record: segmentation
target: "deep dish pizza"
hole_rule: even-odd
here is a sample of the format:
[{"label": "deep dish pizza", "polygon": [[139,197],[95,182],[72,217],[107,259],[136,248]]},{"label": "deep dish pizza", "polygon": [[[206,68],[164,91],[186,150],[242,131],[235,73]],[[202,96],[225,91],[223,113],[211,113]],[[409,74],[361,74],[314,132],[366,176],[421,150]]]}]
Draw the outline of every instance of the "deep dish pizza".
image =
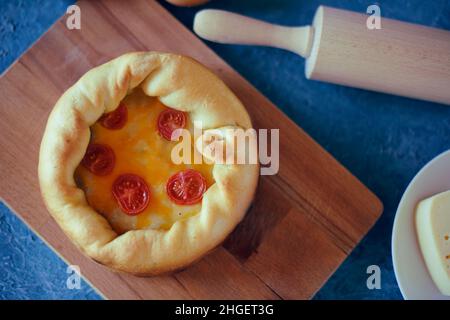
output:
[{"label": "deep dish pizza", "polygon": [[[89,71],[59,99],[50,115],[41,145],[39,167],[39,179],[44,200],[49,211],[67,235],[82,251],[95,260],[116,270],[142,275],[152,275],[175,270],[190,264],[221,243],[243,217],[251,202],[255,191],[259,173],[257,164],[227,164],[208,161],[181,163],[173,162],[173,148],[179,141],[174,133],[180,129],[192,133],[199,122],[206,131],[219,128],[251,129],[251,122],[245,108],[230,90],[210,71],[194,60],[178,55],[151,52],[127,54]],[[201,152],[192,142],[192,156]]]}]

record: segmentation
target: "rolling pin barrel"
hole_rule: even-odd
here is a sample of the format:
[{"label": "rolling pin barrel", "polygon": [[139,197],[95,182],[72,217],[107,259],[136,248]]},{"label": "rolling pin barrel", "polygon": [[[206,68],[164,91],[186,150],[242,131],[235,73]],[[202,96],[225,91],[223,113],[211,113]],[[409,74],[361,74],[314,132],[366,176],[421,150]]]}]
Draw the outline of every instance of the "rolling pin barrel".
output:
[{"label": "rolling pin barrel", "polygon": [[318,8],[313,22],[314,34],[311,52],[307,59],[305,72],[307,78],[410,97],[442,103],[450,105],[450,32],[446,31],[389,19],[381,17],[381,29],[369,29],[366,24],[367,15],[322,6]]}]

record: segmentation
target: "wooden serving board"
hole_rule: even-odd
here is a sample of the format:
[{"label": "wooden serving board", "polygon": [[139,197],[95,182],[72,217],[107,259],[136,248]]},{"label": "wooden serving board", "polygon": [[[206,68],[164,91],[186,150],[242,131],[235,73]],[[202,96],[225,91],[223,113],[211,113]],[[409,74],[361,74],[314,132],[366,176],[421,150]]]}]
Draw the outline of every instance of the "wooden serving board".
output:
[{"label": "wooden serving board", "polygon": [[[0,196],[19,216],[29,226],[69,263],[79,265],[83,276],[107,299],[310,299],[343,261],[381,214],[382,204],[372,193],[293,122],[156,2],[143,0],[127,1],[112,0],[108,1],[80,1],[81,13],[81,30],[67,30],[64,17],[58,22],[0,78],[0,94],[2,101],[0,112]],[[44,207],[38,187],[37,170],[39,146],[49,112],[60,95],[89,69],[126,52],[137,50],[154,50],[179,53],[192,56],[210,68],[229,85],[246,106],[257,128],[280,128],[280,169],[278,175],[262,177],[252,209],[226,242],[199,262],[183,271],[163,277],[140,278],[125,274],[114,273],[82,255],[61,231]]]}]

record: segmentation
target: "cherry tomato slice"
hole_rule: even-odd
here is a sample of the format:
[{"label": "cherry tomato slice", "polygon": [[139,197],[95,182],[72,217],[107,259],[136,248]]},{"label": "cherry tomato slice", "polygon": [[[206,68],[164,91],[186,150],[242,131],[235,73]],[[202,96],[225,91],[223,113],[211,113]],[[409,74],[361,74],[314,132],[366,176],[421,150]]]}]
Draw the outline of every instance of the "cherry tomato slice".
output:
[{"label": "cherry tomato slice", "polygon": [[111,173],[114,167],[115,163],[115,155],[113,150],[109,146],[101,144],[90,144],[88,147],[84,157],[81,162],[83,166],[87,168],[92,173],[99,176],[103,176],[107,175]]},{"label": "cherry tomato slice", "polygon": [[206,190],[206,181],[200,172],[192,169],[186,169],[188,170],[181,171],[171,176],[168,181],[166,185],[166,191],[170,199],[177,204],[184,205],[189,205],[197,203],[201,200],[203,195]]},{"label": "cherry tomato slice", "polygon": [[148,186],[144,179],[137,175],[133,174],[121,174],[114,182],[112,188],[112,192],[118,204],[121,209],[125,214],[133,216],[138,214],[145,210],[149,203],[150,198],[151,194]]},{"label": "cherry tomato slice", "polygon": [[114,130],[118,130],[124,127],[127,121],[128,115],[128,111],[125,105],[124,104],[120,104],[114,111],[104,114],[99,120],[100,124],[104,127],[108,129]]},{"label": "cherry tomato slice", "polygon": [[171,141],[171,137],[174,130],[182,128],[185,128],[186,124],[186,115],[184,112],[168,108],[160,113],[158,117],[158,129],[161,136],[167,140]]}]

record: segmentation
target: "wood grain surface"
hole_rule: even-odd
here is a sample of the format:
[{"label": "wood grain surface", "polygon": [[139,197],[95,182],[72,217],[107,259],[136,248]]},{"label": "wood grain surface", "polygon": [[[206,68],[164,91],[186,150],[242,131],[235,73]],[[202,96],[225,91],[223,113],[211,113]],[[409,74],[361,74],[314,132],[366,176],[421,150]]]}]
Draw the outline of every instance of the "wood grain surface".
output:
[{"label": "wood grain surface", "polygon": [[[319,289],[372,226],[382,212],[382,204],[372,193],[294,123],[156,2],[143,0],[129,1],[112,0],[108,1],[79,1],[83,17],[81,30],[67,30],[64,17],[58,22],[0,78],[0,94],[3,98],[0,113],[0,196],[9,206],[59,254],[69,263],[79,265],[83,276],[106,298],[115,299],[309,299]],[[278,174],[261,178],[254,204],[244,219],[223,245],[192,266],[175,274],[161,277],[143,278],[114,273],[83,256],[63,233],[45,209],[39,193],[37,170],[39,144],[49,112],[60,95],[89,69],[123,53],[137,50],[154,50],[179,53],[192,56],[213,70],[237,95],[247,107],[256,128],[280,128],[280,170]]]}]

